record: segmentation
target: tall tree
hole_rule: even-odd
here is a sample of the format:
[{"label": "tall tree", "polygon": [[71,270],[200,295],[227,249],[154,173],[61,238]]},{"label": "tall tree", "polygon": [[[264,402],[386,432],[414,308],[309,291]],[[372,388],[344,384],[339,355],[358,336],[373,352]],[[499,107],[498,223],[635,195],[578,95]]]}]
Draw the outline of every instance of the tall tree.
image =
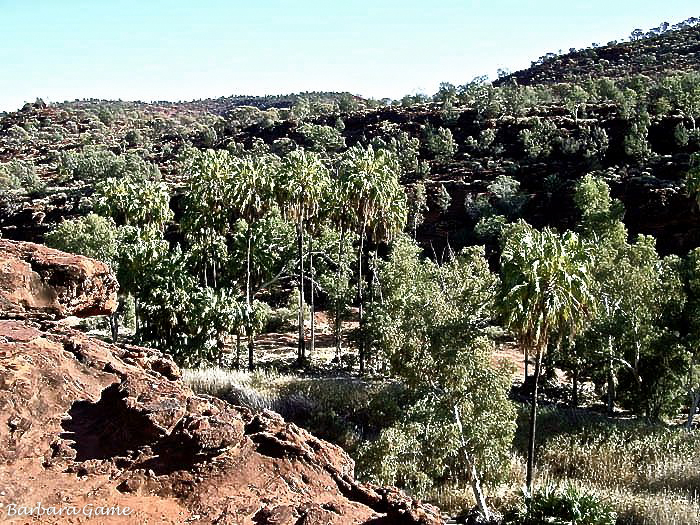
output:
[{"label": "tall tree", "polygon": [[572,339],[589,318],[596,302],[592,292],[592,279],[590,271],[591,257],[576,234],[568,232],[561,236],[549,228],[539,231],[521,220],[508,229],[504,238],[504,244],[501,256],[502,288],[499,297],[499,306],[505,326],[514,331],[521,346],[532,350],[536,357],[534,384],[531,403],[526,481],[528,492],[532,489],[538,396],[538,389],[543,353],[546,349],[553,333],[566,334]]},{"label": "tall tree", "polygon": [[[304,270],[305,248],[305,234],[311,235],[310,230],[312,225],[319,217],[321,208],[325,203],[331,182],[329,172],[318,154],[298,149],[291,152],[283,159],[278,173],[277,194],[281,207],[296,224],[298,245],[298,281],[299,293],[298,332],[298,359],[300,363],[306,362],[306,351],[304,325],[304,296],[305,274]],[[312,298],[315,284],[312,275],[311,290]]]},{"label": "tall tree", "polygon": [[[229,196],[229,202],[240,218],[245,221],[247,230],[246,263],[246,285],[245,289],[246,307],[246,317],[251,323],[254,318],[251,284],[251,257],[254,226],[254,222],[263,218],[274,205],[275,187],[276,156],[261,156],[238,158],[233,159],[231,168],[232,172],[232,179]],[[248,348],[248,367],[252,370],[254,366],[254,331],[252,324],[247,328]]]},{"label": "tall tree", "polygon": [[364,447],[362,461],[371,460],[370,470],[378,481],[420,490],[441,484],[446,478],[458,483],[468,481],[483,513],[489,515],[481,485],[482,481],[497,481],[507,466],[515,419],[514,407],[507,398],[512,370],[491,364],[492,343],[484,334],[491,322],[498,278],[489,271],[483,248],[472,247],[452,257],[442,265],[420,257],[420,248],[405,235],[393,242],[388,262],[378,261],[382,276],[382,298],[368,310],[367,329],[373,333],[390,365],[390,371],[408,387],[415,400],[398,423],[383,431],[378,440]]},{"label": "tall tree", "polygon": [[366,356],[366,343],[363,332],[363,312],[364,302],[363,297],[364,277],[362,264],[368,233],[375,242],[389,240],[403,229],[406,222],[407,210],[405,193],[399,182],[400,167],[395,155],[388,151],[382,149],[375,151],[371,145],[366,148],[357,145],[346,151],[340,164],[338,185],[339,199],[353,210],[354,225],[359,237],[359,244],[357,264],[358,270],[357,296],[359,309],[360,334],[359,351],[360,373],[364,373]]},{"label": "tall tree", "polygon": [[185,163],[185,172],[189,177],[185,202],[185,211],[181,225],[191,246],[190,250],[202,267],[202,285],[217,288],[219,269],[225,264],[226,252],[226,237],[229,233],[232,220],[232,211],[229,205],[229,197],[233,180],[233,158],[224,150],[190,150]]}]

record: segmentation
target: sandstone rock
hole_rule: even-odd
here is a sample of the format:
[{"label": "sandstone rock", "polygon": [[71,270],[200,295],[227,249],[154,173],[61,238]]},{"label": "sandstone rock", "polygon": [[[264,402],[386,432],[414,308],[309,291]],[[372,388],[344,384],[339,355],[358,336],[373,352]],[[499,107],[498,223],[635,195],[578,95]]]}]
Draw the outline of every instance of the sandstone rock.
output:
[{"label": "sandstone rock", "polygon": [[85,317],[112,313],[116,307],[116,295],[118,284],[108,265],[82,256],[72,255],[32,243],[18,242],[0,239],[0,311],[8,317],[11,313],[16,317],[46,317],[60,318],[71,316]]}]

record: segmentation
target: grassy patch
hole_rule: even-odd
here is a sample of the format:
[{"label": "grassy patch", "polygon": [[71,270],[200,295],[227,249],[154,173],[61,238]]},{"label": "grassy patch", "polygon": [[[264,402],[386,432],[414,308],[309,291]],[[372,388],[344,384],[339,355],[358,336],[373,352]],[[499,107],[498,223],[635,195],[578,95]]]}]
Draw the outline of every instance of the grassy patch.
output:
[{"label": "grassy patch", "polygon": [[[538,418],[537,485],[540,489],[572,487],[609,505],[618,513],[618,523],[628,525],[675,525],[700,523],[700,432],[689,433],[682,428],[646,424],[633,420],[610,418],[584,410],[543,407]],[[319,436],[340,445],[352,454],[361,441],[375,437],[380,429],[394,424],[410,401],[401,385],[395,382],[347,377],[319,377],[307,378],[270,372],[239,372],[217,368],[184,371],[184,378],[196,392],[208,394],[257,410],[270,409]],[[527,411],[525,405],[521,409],[509,475],[500,486],[489,488],[489,504],[503,512],[518,502],[524,482],[524,455],[527,433]],[[444,486],[416,496],[454,514],[475,504],[467,479],[463,484]]]},{"label": "grassy patch", "polygon": [[281,414],[284,418],[301,426],[322,438],[338,444],[351,453],[362,440],[376,436],[380,429],[390,425],[401,415],[403,407],[410,401],[401,385],[394,381],[363,379],[344,377],[320,377],[306,378],[266,371],[240,372],[217,368],[184,370],[184,379],[195,391],[224,399],[234,404],[245,406],[255,410],[273,410]]}]

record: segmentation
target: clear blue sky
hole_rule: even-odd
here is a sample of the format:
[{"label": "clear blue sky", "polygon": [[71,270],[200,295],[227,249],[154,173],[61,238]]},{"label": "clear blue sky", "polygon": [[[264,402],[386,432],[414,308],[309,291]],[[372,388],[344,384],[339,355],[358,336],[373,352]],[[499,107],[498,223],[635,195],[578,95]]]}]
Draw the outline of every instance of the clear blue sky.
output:
[{"label": "clear blue sky", "polygon": [[0,0],[0,110],[13,110],[40,96],[50,102],[92,97],[129,100],[186,100],[235,94],[274,94],[313,90],[346,91],[365,96],[395,98],[418,91],[433,94],[441,80],[461,84],[482,73],[494,77],[498,68],[520,69],[547,52],[625,37],[635,28],[647,29],[665,21],[672,23],[700,14],[698,0],[419,0],[246,0]]}]

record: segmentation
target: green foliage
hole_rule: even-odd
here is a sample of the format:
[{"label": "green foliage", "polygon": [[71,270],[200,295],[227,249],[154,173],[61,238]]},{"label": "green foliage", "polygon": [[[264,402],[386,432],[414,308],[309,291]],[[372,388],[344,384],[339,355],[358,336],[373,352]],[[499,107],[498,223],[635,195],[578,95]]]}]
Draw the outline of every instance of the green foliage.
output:
[{"label": "green foliage", "polygon": [[329,172],[318,154],[298,149],[289,153],[283,160],[277,175],[277,187],[276,194],[282,209],[296,222],[304,223],[317,217],[331,182]]},{"label": "green foliage", "polygon": [[629,126],[629,130],[624,140],[625,151],[627,155],[634,159],[639,161],[647,159],[652,153],[650,146],[647,139],[650,125],[650,118],[646,110],[638,112],[630,122]]},{"label": "green foliage", "polygon": [[299,128],[299,132],[303,137],[311,151],[322,153],[331,153],[340,151],[346,147],[345,140],[341,133],[341,131],[333,127],[308,123],[303,123]]},{"label": "green foliage", "polygon": [[103,215],[112,217],[120,224],[143,226],[149,225],[161,229],[173,218],[173,212],[169,209],[170,194],[167,184],[159,181],[142,178],[136,175],[126,175],[118,178],[107,178],[96,185],[93,200],[95,209]]},{"label": "green foliage", "polygon": [[457,146],[455,142],[451,131],[447,128],[440,127],[436,129],[429,125],[424,128],[423,137],[423,142],[427,151],[436,159],[440,161],[445,162],[451,159],[457,151]]},{"label": "green foliage", "polygon": [[449,193],[446,188],[443,184],[438,184],[436,189],[434,193],[434,201],[437,208],[442,213],[446,213],[451,203],[452,199]]},{"label": "green foliage", "polygon": [[519,135],[526,153],[531,159],[537,159],[546,158],[551,155],[559,135],[559,130],[553,122],[536,117],[532,121],[531,127],[522,129]]},{"label": "green foliage", "polygon": [[385,121],[382,123],[383,127],[383,136],[374,138],[371,143],[375,150],[382,149],[386,149],[392,152],[397,158],[401,169],[401,173],[400,177],[402,182],[413,180],[421,180],[425,178],[429,175],[429,167],[425,161],[420,160],[420,140],[403,131],[397,131]]},{"label": "green foliage", "polygon": [[571,336],[583,327],[586,320],[592,313],[594,302],[590,269],[592,258],[588,249],[573,231],[560,235],[550,229],[537,230],[522,220],[507,229],[501,255],[501,269],[503,285],[499,298],[504,325],[514,331],[523,346],[533,349],[545,349],[554,331]]},{"label": "green foliage", "polygon": [[419,399],[399,423],[383,431],[377,441],[368,444],[361,450],[360,463],[366,476],[378,482],[395,484],[420,492],[449,481],[464,481],[472,477],[471,465],[487,481],[496,481],[503,474],[513,430],[513,408],[507,398],[510,371],[490,364],[491,345],[483,333],[491,317],[497,279],[489,270],[481,248],[470,248],[442,266],[419,257],[419,249],[408,238],[400,237],[394,244],[388,262],[378,262],[377,271],[381,285],[381,301],[372,305],[367,322],[379,352],[388,361],[392,373],[401,378]]},{"label": "green foliage", "polygon": [[84,217],[62,221],[56,228],[46,234],[45,241],[48,246],[67,252],[87,256],[108,263],[115,271],[118,265],[119,253],[119,232],[114,220],[91,213]]},{"label": "green foliage", "polygon": [[160,172],[155,165],[147,163],[140,157],[132,153],[124,155],[117,155],[106,149],[95,147],[90,147],[81,152],[63,151],[58,156],[58,173],[65,181],[76,180],[86,182],[97,182],[110,178],[119,179],[129,176],[134,179],[144,179],[159,180]]},{"label": "green foliage", "polygon": [[574,201],[582,216],[580,231],[587,237],[602,240],[614,246],[620,245],[626,241],[627,233],[622,222],[622,218],[624,214],[624,207],[619,200],[611,198],[608,185],[601,179],[588,174],[577,184],[574,196]]},{"label": "green foliage", "polygon": [[567,486],[562,490],[550,485],[536,492],[530,497],[525,496],[524,508],[511,512],[504,518],[504,525],[540,525],[545,523],[555,525],[615,525],[617,515],[608,504],[602,502],[594,495],[581,490],[572,485]]},{"label": "green foliage", "polygon": [[659,258],[653,237],[639,236],[634,243],[628,243],[626,230],[621,220],[624,212],[621,202],[611,199],[607,183],[589,175],[578,184],[574,200],[583,214],[579,228],[586,237],[596,244],[593,271],[598,299],[598,314],[576,347],[579,358],[590,363],[605,362],[606,366],[591,371],[607,378],[609,395],[613,397],[616,381],[620,382],[617,394],[623,404],[656,419],[662,414],[672,412],[682,391],[682,376],[687,367],[685,355],[678,334],[679,319],[685,303],[680,264],[676,258]]},{"label": "green foliage", "polygon": [[416,238],[418,227],[423,223],[424,217],[424,213],[428,211],[427,196],[425,183],[419,182],[414,184],[411,190],[411,194],[408,200],[408,214],[407,225],[413,235],[414,239]]},{"label": "green foliage", "polygon": [[24,193],[32,194],[41,191],[45,186],[37,174],[33,163],[26,161],[12,160],[6,163],[0,163],[0,195],[11,190],[19,190]]},{"label": "green foliage", "polygon": [[406,220],[406,195],[399,182],[400,167],[397,157],[388,150],[381,149],[375,151],[371,145],[365,149],[358,145],[348,149],[341,159],[339,174],[337,202],[341,205],[351,209],[358,226],[361,230],[368,228],[376,240],[389,240],[397,233],[403,230]]}]

